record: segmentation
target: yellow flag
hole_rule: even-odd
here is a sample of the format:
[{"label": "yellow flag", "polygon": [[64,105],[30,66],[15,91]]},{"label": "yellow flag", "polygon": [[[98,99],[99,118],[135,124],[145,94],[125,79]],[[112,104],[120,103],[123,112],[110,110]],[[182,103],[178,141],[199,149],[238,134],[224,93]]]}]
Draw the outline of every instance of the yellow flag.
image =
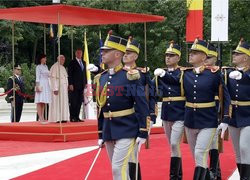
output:
[{"label": "yellow flag", "polygon": [[60,24],[58,26],[58,37],[61,37],[62,36],[63,26],[64,25]]},{"label": "yellow flag", "polygon": [[[86,61],[86,66],[87,68],[89,64],[89,60],[88,47],[86,36],[86,31],[85,29],[84,38],[84,58],[83,56],[85,63]],[[87,81],[91,80],[90,71],[86,70]]]}]

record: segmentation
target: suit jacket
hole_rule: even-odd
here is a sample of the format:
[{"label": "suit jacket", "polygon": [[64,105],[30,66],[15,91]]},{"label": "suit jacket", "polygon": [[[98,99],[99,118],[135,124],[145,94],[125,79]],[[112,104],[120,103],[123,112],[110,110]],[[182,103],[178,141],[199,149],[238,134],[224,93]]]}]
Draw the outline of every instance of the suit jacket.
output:
[{"label": "suit jacket", "polygon": [[[25,89],[24,88],[24,83],[22,79],[22,78],[21,76],[18,80],[17,76],[14,77],[15,79],[15,83],[18,91],[19,91],[23,93],[24,93]],[[13,77],[12,75],[8,80],[7,85],[7,91],[13,88]],[[15,91],[16,102],[22,102],[24,98],[21,96],[16,92]],[[13,91],[11,91],[7,96],[10,101],[12,101],[14,99],[13,95]]]},{"label": "suit jacket", "polygon": [[83,60],[82,62],[84,67],[83,70],[82,70],[80,65],[76,59],[75,59],[71,61],[68,67],[68,77],[69,85],[73,85],[75,90],[83,90],[86,84],[87,84],[86,71],[86,64]]}]

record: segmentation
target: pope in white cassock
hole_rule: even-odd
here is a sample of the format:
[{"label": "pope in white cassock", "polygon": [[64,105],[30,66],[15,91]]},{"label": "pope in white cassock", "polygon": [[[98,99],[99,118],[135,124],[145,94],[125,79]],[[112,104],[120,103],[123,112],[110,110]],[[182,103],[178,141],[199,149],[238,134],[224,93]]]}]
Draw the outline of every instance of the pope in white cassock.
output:
[{"label": "pope in white cassock", "polygon": [[[50,72],[50,79],[52,94],[52,98],[49,109],[49,116],[48,121],[51,122],[66,122],[70,120],[69,110],[68,95],[68,75],[64,66],[65,59],[64,55],[59,55],[57,59],[58,61],[51,67]],[[58,62],[59,63],[61,64],[59,66]],[[59,78],[60,76],[60,80],[59,82]],[[60,82],[60,87],[59,85]]]}]

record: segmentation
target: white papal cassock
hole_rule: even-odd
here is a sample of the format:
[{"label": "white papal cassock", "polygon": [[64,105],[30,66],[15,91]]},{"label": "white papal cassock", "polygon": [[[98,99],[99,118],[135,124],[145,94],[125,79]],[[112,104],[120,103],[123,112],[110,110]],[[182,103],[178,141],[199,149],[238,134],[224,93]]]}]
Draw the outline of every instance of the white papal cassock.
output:
[{"label": "white papal cassock", "polygon": [[[68,91],[68,75],[64,66],[58,64],[58,62],[51,67],[50,72],[50,79],[52,94],[52,100],[50,104],[49,111],[49,116],[48,121],[51,122],[56,122],[61,120],[68,121],[69,121],[70,117],[69,112]],[[60,89],[59,86],[59,65],[60,67]],[[56,95],[55,96],[54,91],[59,91],[58,95]],[[60,100],[59,98],[60,96]],[[60,107],[59,105],[60,103]]]}]

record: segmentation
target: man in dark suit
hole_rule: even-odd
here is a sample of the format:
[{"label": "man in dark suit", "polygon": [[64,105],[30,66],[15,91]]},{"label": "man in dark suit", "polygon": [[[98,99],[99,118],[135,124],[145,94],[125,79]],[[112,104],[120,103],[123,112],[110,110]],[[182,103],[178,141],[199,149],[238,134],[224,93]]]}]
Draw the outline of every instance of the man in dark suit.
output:
[{"label": "man in dark suit", "polygon": [[[7,84],[7,91],[8,91],[14,87],[16,89],[12,91],[7,95],[7,96],[11,104],[11,122],[19,122],[21,117],[23,106],[23,102],[24,98],[18,93],[24,93],[24,84],[23,80],[21,76],[21,69],[20,65],[15,65],[13,76],[9,77]],[[14,114],[15,111],[15,116]]]},{"label": "man in dark suit", "polygon": [[71,122],[79,122],[84,121],[79,119],[80,110],[83,100],[83,92],[84,88],[87,83],[86,74],[86,64],[82,59],[82,55],[83,53],[81,49],[79,48],[78,48],[75,53],[75,59],[73,59],[70,63],[68,67],[68,71],[69,89],[70,112],[70,118]]}]

